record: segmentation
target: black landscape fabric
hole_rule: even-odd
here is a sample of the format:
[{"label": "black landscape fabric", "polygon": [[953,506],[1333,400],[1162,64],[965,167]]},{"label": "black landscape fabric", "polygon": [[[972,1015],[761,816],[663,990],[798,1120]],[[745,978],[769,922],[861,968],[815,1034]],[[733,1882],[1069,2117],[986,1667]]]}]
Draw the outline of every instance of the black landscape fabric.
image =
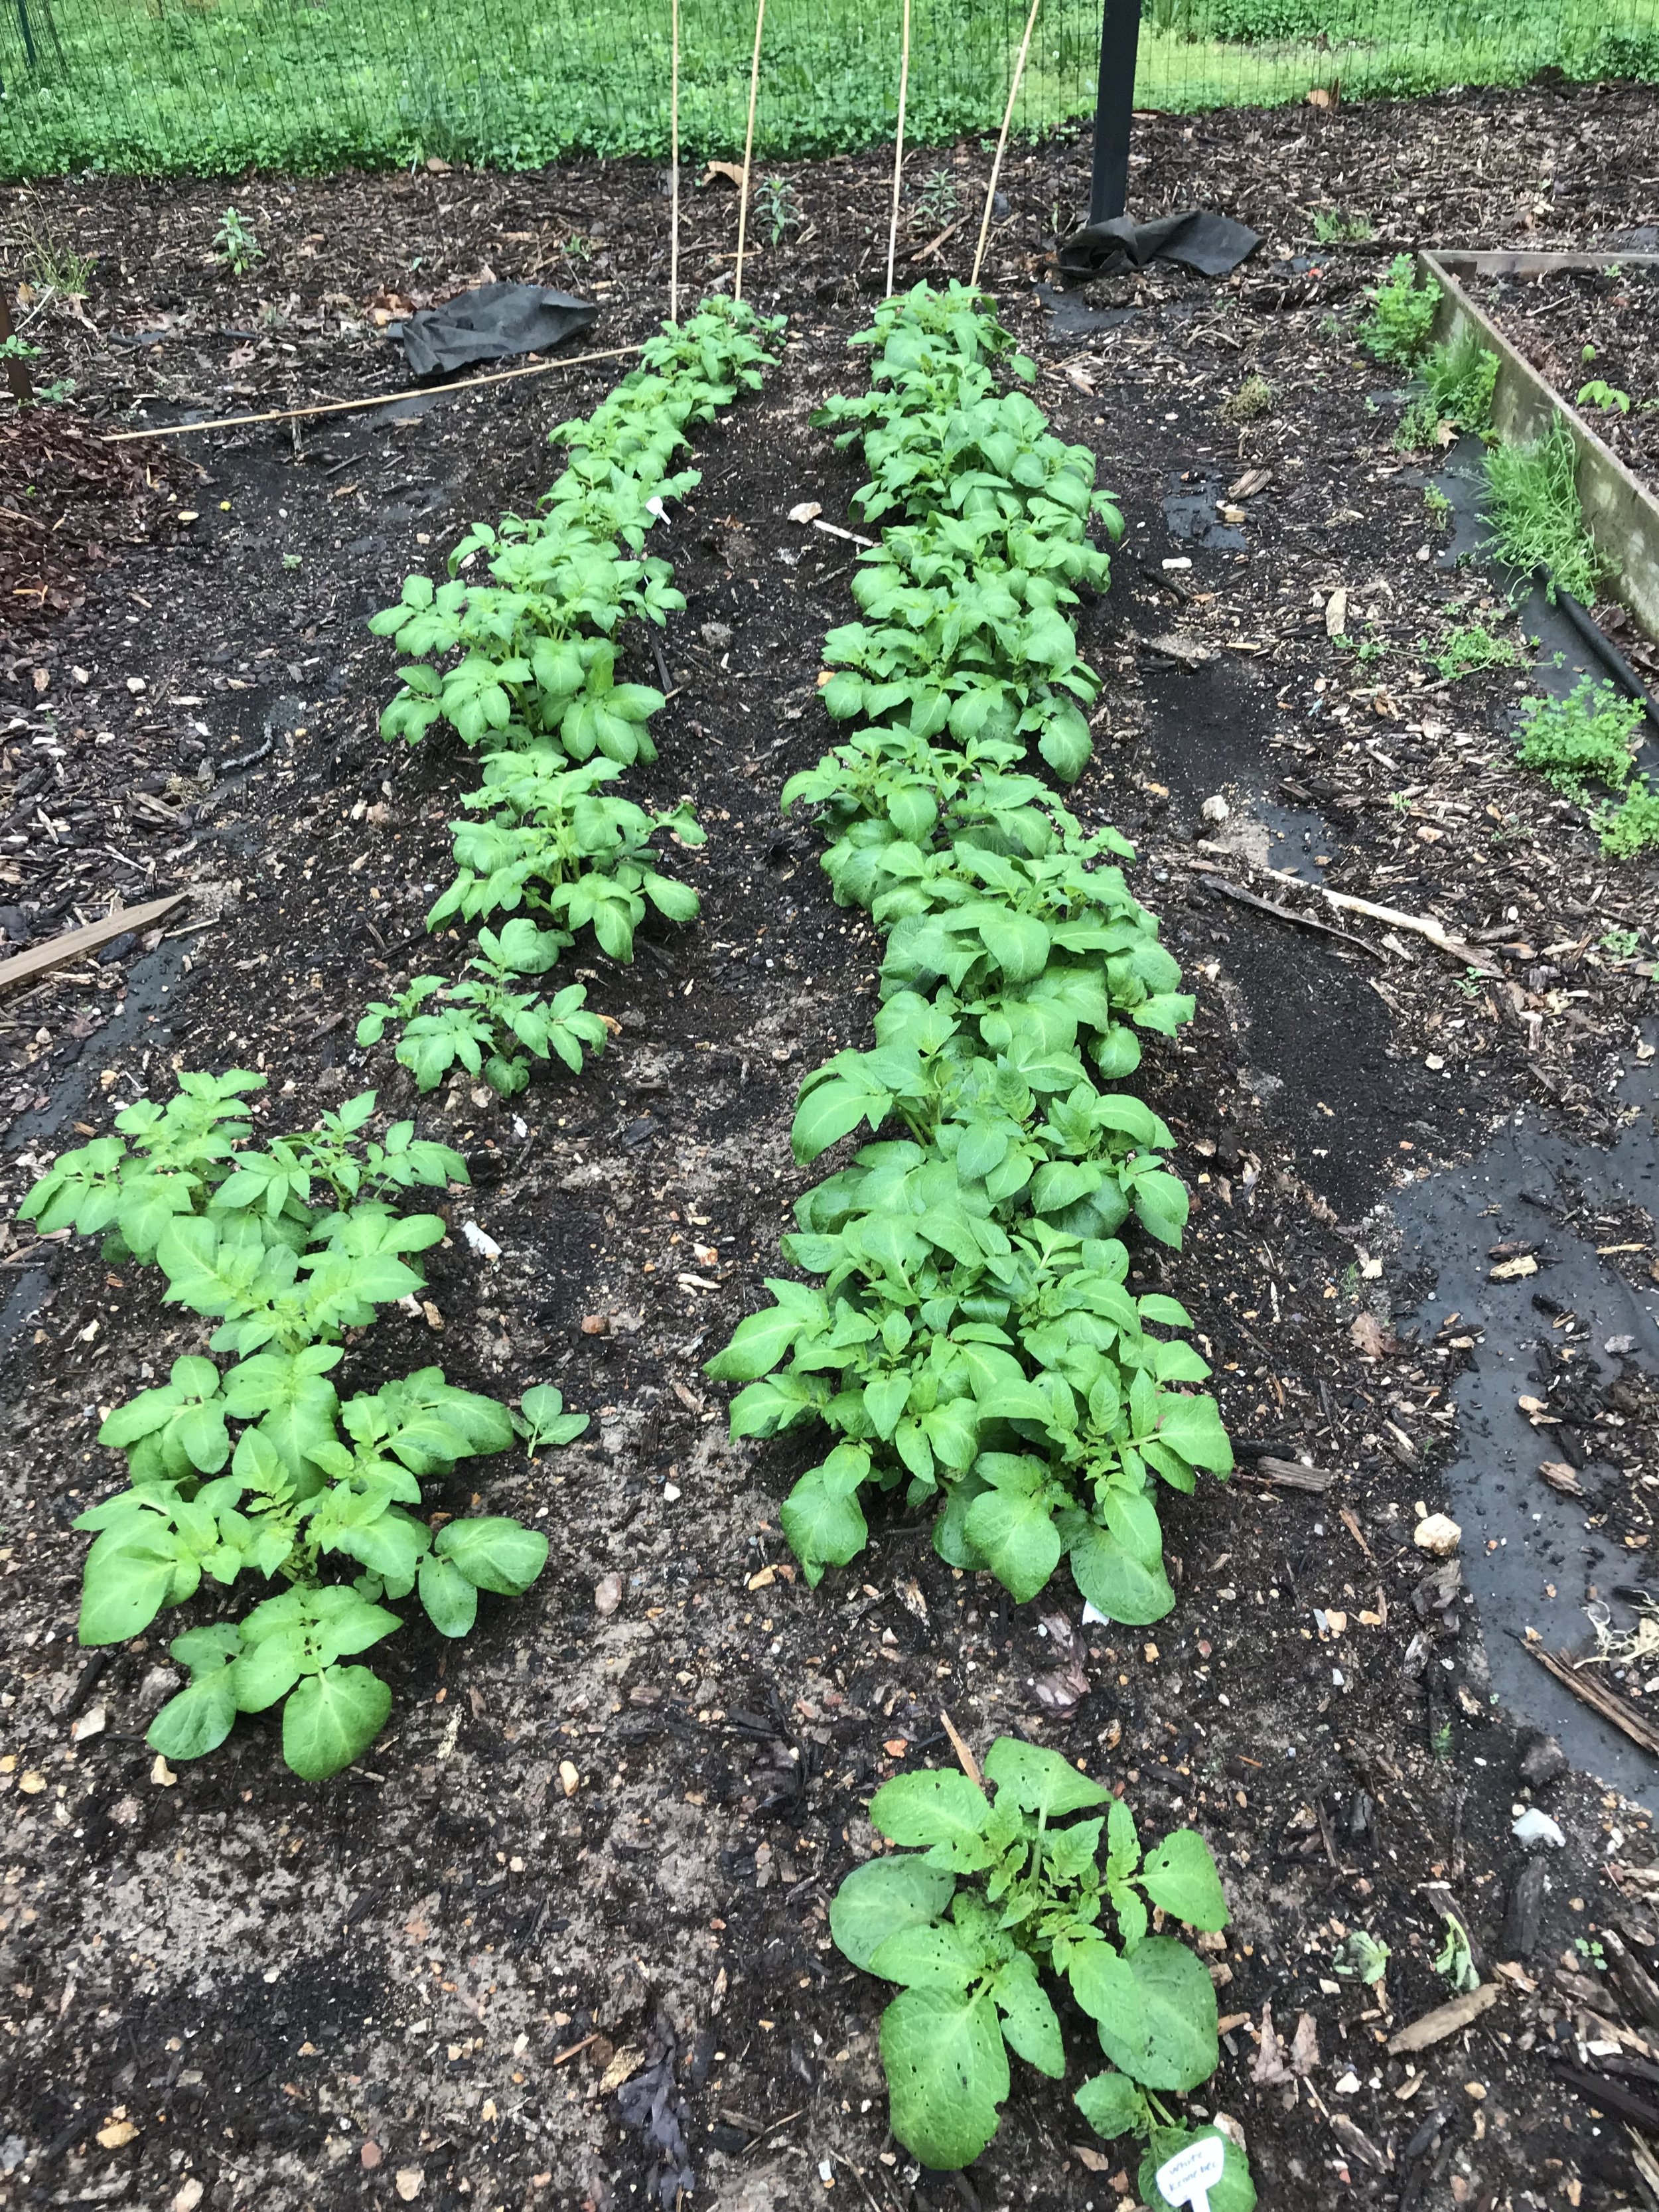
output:
[{"label": "black landscape fabric", "polygon": [[1060,244],[1055,260],[1060,274],[1079,279],[1146,264],[1156,258],[1182,264],[1208,276],[1226,276],[1243,263],[1261,242],[1259,234],[1230,218],[1208,212],[1188,211],[1139,223],[1125,216],[1081,228]]},{"label": "black landscape fabric", "polygon": [[388,334],[399,339],[410,369],[417,376],[456,370],[471,364],[554,349],[591,326],[599,311],[597,305],[555,289],[501,281],[480,286],[388,327]]}]

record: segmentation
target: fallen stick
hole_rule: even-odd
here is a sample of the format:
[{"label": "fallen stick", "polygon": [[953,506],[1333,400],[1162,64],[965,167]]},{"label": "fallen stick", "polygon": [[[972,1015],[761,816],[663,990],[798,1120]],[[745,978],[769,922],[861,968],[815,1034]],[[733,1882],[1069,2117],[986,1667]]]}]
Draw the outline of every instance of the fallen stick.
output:
[{"label": "fallen stick", "polygon": [[967,1778],[977,1786],[982,1785],[983,1778],[981,1771],[973,1752],[955,1726],[948,1712],[941,1708],[941,1723]]},{"label": "fallen stick", "polygon": [[[1381,960],[1382,955],[1374,947],[1348,932],[1322,922],[1280,903],[1265,899],[1224,878],[1210,878],[1210,889],[1222,896],[1319,933],[1328,934]],[[1315,885],[1307,885],[1308,889],[1319,889]]]},{"label": "fallen stick", "polygon": [[1318,1494],[1327,1491],[1336,1480],[1334,1473],[1266,1455],[1258,1458],[1255,1471],[1237,1469],[1238,1477],[1245,1481]]},{"label": "fallen stick", "polygon": [[141,929],[166,915],[190,895],[181,890],[132,908],[116,908],[102,921],[75,928],[0,963],[0,989],[6,988],[67,963],[111,941],[127,932]]},{"label": "fallen stick", "polygon": [[361,410],[453,392],[630,356],[643,350],[642,343],[630,345],[492,373],[440,386],[417,386],[373,397],[323,402],[293,409],[149,428],[104,434],[100,442],[112,443],[179,435],[192,432],[234,428],[336,412]]},{"label": "fallen stick", "polygon": [[1650,1753],[1659,1756],[1659,1735],[1629,1703],[1607,1686],[1597,1676],[1575,1665],[1565,1654],[1553,1654],[1536,1644],[1528,1644],[1525,1647],[1546,1670],[1580,1700],[1601,1715]]},{"label": "fallen stick", "polygon": [[1324,884],[1302,885],[1302,880],[1283,871],[1268,868],[1264,872],[1279,881],[1315,890],[1336,908],[1419,935],[1451,957],[1483,975],[1499,977],[1503,972],[1468,944],[1453,937],[1437,922],[1332,890]]},{"label": "fallen stick", "polygon": [[918,264],[933,255],[962,228],[967,218],[963,216],[957,218],[923,246],[909,252],[906,258],[913,264]]}]

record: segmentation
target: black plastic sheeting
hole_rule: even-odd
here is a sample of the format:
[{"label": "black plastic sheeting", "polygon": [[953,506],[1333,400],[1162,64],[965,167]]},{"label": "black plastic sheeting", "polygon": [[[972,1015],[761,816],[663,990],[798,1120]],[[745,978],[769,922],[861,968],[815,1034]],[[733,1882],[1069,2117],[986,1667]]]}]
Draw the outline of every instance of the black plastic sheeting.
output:
[{"label": "black plastic sheeting", "polygon": [[1259,234],[1231,218],[1204,211],[1188,211],[1139,223],[1125,216],[1081,228],[1059,244],[1055,265],[1063,276],[1079,279],[1140,267],[1157,258],[1180,264],[1211,277],[1227,275],[1242,264],[1261,242]]},{"label": "black plastic sheeting", "polygon": [[417,377],[456,370],[474,363],[553,349],[590,327],[599,312],[597,305],[555,289],[501,281],[477,287],[436,307],[387,326],[387,335],[399,340],[409,368]]}]

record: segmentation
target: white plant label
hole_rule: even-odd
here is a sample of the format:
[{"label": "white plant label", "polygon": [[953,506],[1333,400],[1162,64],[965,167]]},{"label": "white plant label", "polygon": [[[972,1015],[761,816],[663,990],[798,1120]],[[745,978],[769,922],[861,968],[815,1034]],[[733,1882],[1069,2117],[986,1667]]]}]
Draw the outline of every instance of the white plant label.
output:
[{"label": "white plant label", "polygon": [[1224,2162],[1224,2145],[1221,2136],[1211,2134],[1187,2145],[1157,2170],[1156,2179],[1159,2191],[1172,2207],[1191,2206],[1193,2212],[1209,2212],[1208,2190],[1221,2179]]}]

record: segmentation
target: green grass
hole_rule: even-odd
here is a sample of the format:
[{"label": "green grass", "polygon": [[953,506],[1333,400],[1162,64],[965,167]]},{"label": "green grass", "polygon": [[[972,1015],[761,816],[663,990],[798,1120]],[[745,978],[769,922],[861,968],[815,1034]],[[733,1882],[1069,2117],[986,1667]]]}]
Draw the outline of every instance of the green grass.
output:
[{"label": "green grass", "polygon": [[1463,432],[1485,432],[1490,424],[1498,363],[1498,356],[1485,349],[1473,329],[1465,325],[1452,339],[1436,343],[1421,358],[1421,372],[1427,387],[1423,396],[1412,403],[1402,417],[1395,441],[1399,449],[1413,452],[1437,443],[1443,426]]},{"label": "green grass", "polygon": [[[87,167],[121,172],[232,173],[249,164],[298,171],[403,163],[436,155],[458,162],[520,169],[579,151],[661,156],[668,143],[667,0],[7,0],[0,11],[0,182]],[[1137,104],[1186,112],[1214,106],[1290,103],[1339,78],[1344,96],[1422,94],[1455,84],[1521,84],[1546,67],[1577,78],[1659,75],[1659,0],[1520,0],[1506,9],[1477,0],[1433,11],[1411,0],[1148,0],[1136,87]],[[757,146],[769,160],[854,149],[890,137],[896,102],[899,10],[896,0],[769,0]],[[908,137],[918,147],[997,128],[1025,13],[1022,0],[915,0]],[[689,155],[731,154],[742,142],[753,9],[750,0],[683,0],[682,135]],[[1015,120],[1027,135],[1086,114],[1093,107],[1099,0],[1044,0]]]},{"label": "green grass", "polygon": [[1525,580],[1541,566],[1549,571],[1551,597],[1560,588],[1589,605],[1609,565],[1585,528],[1576,487],[1576,447],[1564,423],[1558,419],[1543,436],[1531,443],[1492,445],[1486,457],[1488,493],[1486,517],[1490,528],[1489,550]]}]

